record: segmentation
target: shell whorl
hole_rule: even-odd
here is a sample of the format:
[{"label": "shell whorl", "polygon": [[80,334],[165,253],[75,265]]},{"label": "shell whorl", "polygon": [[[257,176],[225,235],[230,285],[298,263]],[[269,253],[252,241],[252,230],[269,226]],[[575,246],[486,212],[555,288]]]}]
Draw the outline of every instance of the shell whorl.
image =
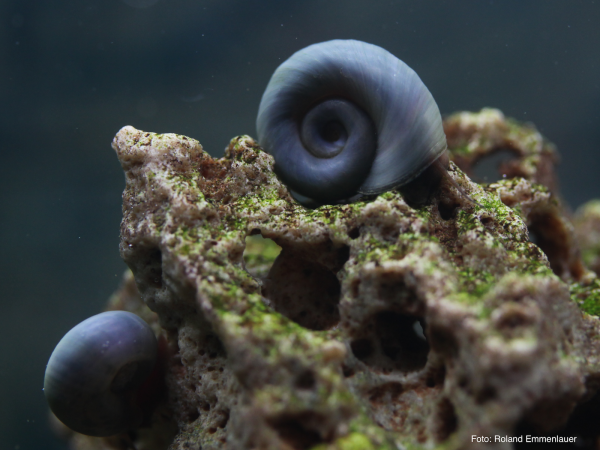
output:
[{"label": "shell whorl", "polygon": [[150,374],[156,363],[158,348],[157,340],[150,326],[136,315],[125,311],[110,311],[93,316],[77,325],[64,336],[51,355],[45,373],[44,392],[49,405],[55,416],[71,429],[84,434],[95,436],[110,436],[140,425],[143,418],[142,413],[133,403],[135,392]]},{"label": "shell whorl", "polygon": [[[431,94],[415,72],[399,59],[380,47],[355,40],[334,40],[312,45],[299,51],[279,66],[273,75],[262,98],[257,119],[258,140],[265,150],[274,156],[276,172],[292,191],[321,203],[337,203],[358,194],[377,194],[408,183],[419,175],[446,150],[446,143],[440,112]],[[317,135],[317,142],[326,146],[325,151],[307,148],[307,135]],[[345,127],[354,121],[360,123],[359,132]],[[340,114],[335,113],[335,102],[342,106]],[[314,115],[324,119],[325,123],[312,120]],[[328,109],[332,110],[325,113],[314,109]]]}]

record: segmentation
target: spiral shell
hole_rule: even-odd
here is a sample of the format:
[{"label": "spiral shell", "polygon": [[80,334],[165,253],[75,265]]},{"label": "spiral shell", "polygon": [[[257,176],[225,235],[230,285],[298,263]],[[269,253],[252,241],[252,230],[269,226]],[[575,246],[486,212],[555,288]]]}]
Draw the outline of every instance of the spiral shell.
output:
[{"label": "spiral shell", "polygon": [[263,95],[257,118],[258,140],[262,147],[275,158],[275,172],[297,197],[323,204],[344,202],[358,194],[377,194],[406,184],[413,180],[442,155],[447,146],[439,110],[431,94],[415,72],[403,62],[381,47],[354,40],[334,40],[312,45],[299,51],[279,66],[273,75]]},{"label": "spiral shell", "polygon": [[96,315],[77,325],[64,336],[51,355],[45,373],[44,392],[51,410],[68,427],[80,433],[95,436],[110,436],[140,425],[144,414],[134,403],[135,392],[152,371],[156,361],[158,348],[156,338],[150,326],[136,315],[122,311],[112,311]]}]

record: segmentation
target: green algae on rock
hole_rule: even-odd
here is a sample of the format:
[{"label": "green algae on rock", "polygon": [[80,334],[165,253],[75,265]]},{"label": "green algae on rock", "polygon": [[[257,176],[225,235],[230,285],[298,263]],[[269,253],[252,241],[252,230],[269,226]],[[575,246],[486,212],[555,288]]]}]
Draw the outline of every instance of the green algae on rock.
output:
[{"label": "green algae on rock", "polygon": [[[600,374],[599,319],[583,312],[571,298],[570,286],[596,277],[582,265],[575,244],[574,231],[551,190],[539,184],[536,172],[484,186],[474,183],[453,163],[448,174],[480,205],[471,204],[446,181],[430,206],[413,210],[397,191],[387,192],[370,201],[308,209],[295,202],[273,172],[273,159],[246,135],[233,139],[222,159],[211,158],[195,140],[171,134],[159,135],[124,127],[112,142],[126,175],[120,253],[132,271],[142,299],[155,314],[171,351],[166,377],[168,399],[163,419],[178,430],[168,449],[312,449],[484,448],[470,436],[511,435],[524,430],[533,433],[575,433],[583,439],[598,433],[573,420],[598,399],[596,382]],[[454,143],[470,142],[459,130],[473,134],[466,122],[480,123],[489,112],[451,117]],[[507,130],[520,148],[546,148],[512,123]],[[153,433],[166,437],[164,428],[149,428],[135,438],[139,450]],[[529,240],[532,223],[551,221],[542,228],[540,247]],[[512,448],[510,443],[492,443],[489,448]],[[76,448],[94,448],[92,438]],[[468,145],[470,151],[483,155],[475,143]],[[263,236],[260,244],[252,243],[250,236]]]}]

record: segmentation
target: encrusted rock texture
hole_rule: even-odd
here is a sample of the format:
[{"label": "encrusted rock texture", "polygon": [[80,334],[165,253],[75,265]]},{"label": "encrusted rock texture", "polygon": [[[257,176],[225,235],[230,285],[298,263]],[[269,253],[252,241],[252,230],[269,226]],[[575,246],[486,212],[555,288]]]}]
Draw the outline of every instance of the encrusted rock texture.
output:
[{"label": "encrusted rock texture", "polygon": [[[307,209],[295,202],[273,172],[274,160],[248,136],[234,138],[221,159],[212,158],[195,140],[181,135],[147,133],[128,126],[119,131],[112,144],[126,174],[120,252],[131,271],[108,308],[133,310],[151,323],[164,344],[165,383],[163,400],[143,428],[108,439],[69,435],[76,449],[286,449],[511,449],[513,443],[495,442],[495,435],[576,436],[580,448],[596,448],[600,434],[600,286],[595,273],[600,267],[600,203],[590,203],[572,218],[561,205],[554,169],[558,153],[533,127],[507,119],[497,110],[487,109],[477,113],[456,113],[444,121],[452,158],[448,175],[475,201],[470,201],[446,179],[430,204],[414,210],[393,190],[364,202]],[[480,185],[469,178],[479,161],[501,150],[514,156],[500,167],[499,181]],[[472,435],[492,438],[490,443],[473,442]]]}]

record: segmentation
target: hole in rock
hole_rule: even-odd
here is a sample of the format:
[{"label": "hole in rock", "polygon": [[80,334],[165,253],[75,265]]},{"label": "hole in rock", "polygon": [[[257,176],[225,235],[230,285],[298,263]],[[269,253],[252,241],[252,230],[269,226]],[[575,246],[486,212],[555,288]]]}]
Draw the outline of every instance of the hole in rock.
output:
[{"label": "hole in rock", "polygon": [[490,153],[483,156],[476,161],[472,168],[472,173],[474,180],[480,183],[491,183],[506,177],[512,178],[515,174],[515,164],[518,160],[518,156],[515,151],[507,148],[500,148]]},{"label": "hole in rock", "polygon": [[323,423],[323,418],[312,413],[308,412],[296,414],[284,414],[278,417],[268,420],[269,424],[277,433],[282,441],[290,448],[294,450],[306,450],[313,447],[318,444],[332,440],[331,438],[323,439],[317,430],[319,425]]},{"label": "hole in rock", "polygon": [[446,370],[444,366],[440,366],[442,367],[432,368],[430,367],[426,374],[425,381],[426,387],[433,388],[437,386],[442,387],[444,383],[446,374]]},{"label": "hole in rock", "polygon": [[355,356],[373,369],[388,373],[395,370],[406,372],[419,370],[425,366],[429,350],[429,345],[423,330],[425,329],[423,319],[416,316],[403,314],[392,311],[382,311],[371,317],[362,328],[370,331],[370,335],[351,341],[351,348]]},{"label": "hole in rock", "polygon": [[200,417],[200,413],[196,410],[197,411],[190,411],[187,416],[187,422],[190,423],[194,422],[195,421]]},{"label": "hole in rock", "polygon": [[343,376],[347,378],[352,377],[355,373],[355,371],[353,367],[350,367],[344,364],[342,364],[342,368]]},{"label": "hole in rock", "polygon": [[374,348],[371,342],[371,340],[367,339],[359,339],[351,342],[351,348],[353,353],[357,358],[361,360],[365,360],[371,356],[374,352]]},{"label": "hole in rock", "polygon": [[529,242],[530,242],[539,246],[539,239],[536,232],[534,230],[530,229],[529,228],[528,238]]},{"label": "hole in rock", "polygon": [[436,406],[433,422],[433,433],[434,437],[438,443],[446,440],[453,433],[458,429],[458,421],[454,406],[447,398],[443,398]]},{"label": "hole in rock", "polygon": [[209,359],[223,358],[227,357],[226,351],[220,338],[216,335],[208,331],[203,337],[199,345],[202,349],[204,351],[204,355],[208,356]]},{"label": "hole in rock", "polygon": [[[335,272],[316,262],[310,261],[305,258],[284,248],[275,261],[268,275],[263,282],[263,296],[269,300],[273,308],[278,312],[304,327],[314,330],[321,330],[330,329],[338,323],[340,318],[338,306],[341,288]],[[336,251],[334,257],[344,260],[335,265],[341,267],[348,258],[349,254],[346,247]]]},{"label": "hole in rock", "polygon": [[230,412],[227,408],[227,410],[221,411],[218,412],[218,416],[216,420],[216,424],[218,428],[225,428],[229,420],[230,416]]},{"label": "hole in rock", "polygon": [[477,404],[483,404],[495,399],[498,395],[496,387],[487,385],[489,386],[484,386],[479,390],[475,394],[475,400]]},{"label": "hole in rock", "polygon": [[547,256],[551,267],[554,273],[560,277],[570,272],[570,261],[571,257],[570,252],[570,233],[557,215],[551,211],[546,211],[542,210],[533,212],[529,218],[529,228],[530,240],[534,239],[536,244]]},{"label": "hole in rock", "polygon": [[300,389],[310,389],[315,386],[316,380],[314,375],[312,371],[306,370],[299,375],[296,379],[295,385]]},{"label": "hole in rock", "polygon": [[446,221],[451,219],[455,217],[456,212],[460,205],[450,200],[452,199],[442,198],[438,204],[438,211],[442,219]]},{"label": "hole in rock", "polygon": [[360,229],[359,227],[355,227],[350,230],[349,229],[348,235],[350,238],[351,239],[357,239],[360,235]]},{"label": "hole in rock", "polygon": [[162,267],[162,254],[159,248],[153,247],[139,247],[129,262],[128,263],[139,284],[146,285],[151,288],[160,289],[163,287]]},{"label": "hole in rock", "polygon": [[246,244],[243,257],[246,270],[256,279],[262,279],[266,277],[274,262],[281,252],[281,248],[272,240],[264,237],[260,234],[254,234],[245,238],[245,245]]},{"label": "hole in rock", "polygon": [[483,217],[480,219],[483,226],[489,229],[493,228],[494,220],[493,218],[489,217]]}]

